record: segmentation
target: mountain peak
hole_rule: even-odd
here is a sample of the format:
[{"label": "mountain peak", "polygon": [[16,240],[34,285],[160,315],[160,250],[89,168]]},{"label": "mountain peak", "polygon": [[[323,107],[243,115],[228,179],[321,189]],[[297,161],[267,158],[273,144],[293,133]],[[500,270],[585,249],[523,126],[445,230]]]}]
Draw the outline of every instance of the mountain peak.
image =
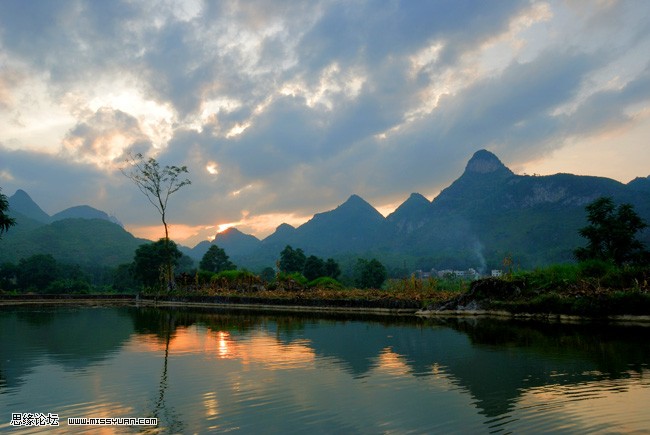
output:
[{"label": "mountain peak", "polygon": [[387,217],[387,220],[396,224],[400,231],[412,232],[413,230],[422,226],[426,220],[426,216],[431,202],[425,197],[418,193],[412,193],[409,198]]},{"label": "mountain peak", "polygon": [[489,151],[483,149],[476,152],[468,162],[464,173],[475,173],[484,174],[498,172],[506,172],[512,174],[512,172],[499,160],[497,156]]},{"label": "mountain peak", "polygon": [[276,233],[278,232],[289,233],[294,232],[296,228],[291,225],[286,223],[282,223],[277,227],[275,231]]},{"label": "mountain peak", "polygon": [[42,210],[24,190],[18,189],[8,200],[10,211],[18,212],[30,218],[43,223],[49,223],[50,217],[47,213]]},{"label": "mountain peak", "polygon": [[424,203],[429,204],[430,202],[426,197],[421,194],[415,192],[410,194],[409,198],[404,202],[407,203]]}]

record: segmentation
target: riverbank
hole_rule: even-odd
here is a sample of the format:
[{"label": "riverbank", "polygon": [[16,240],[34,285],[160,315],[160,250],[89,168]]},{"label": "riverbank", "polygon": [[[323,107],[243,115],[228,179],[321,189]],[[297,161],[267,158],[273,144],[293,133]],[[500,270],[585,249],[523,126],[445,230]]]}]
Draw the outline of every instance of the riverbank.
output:
[{"label": "riverbank", "polygon": [[[309,298],[304,295],[286,295],[282,298],[251,296],[210,296],[188,295],[161,296],[125,294],[61,295],[40,295],[36,294],[18,295],[0,295],[0,305],[31,305],[46,304],[110,306],[121,305],[171,307],[175,306],[263,311],[330,313],[352,313],[445,318],[464,318],[495,317],[504,319],[535,320],[564,323],[577,323],[594,320],[621,323],[650,324],[650,310],[643,312],[643,306],[636,306],[633,313],[620,312],[622,307],[612,303],[612,299],[602,294],[595,299],[599,302],[581,300],[577,302],[570,298],[563,303],[551,305],[522,297],[519,291],[511,285],[503,286],[504,281],[487,279],[476,282],[467,292],[428,304],[424,308],[421,301],[385,297],[381,299],[359,299]],[[542,299],[567,298],[554,294]],[[642,295],[646,304],[650,304],[650,295]],[[581,308],[579,312],[570,309],[572,303]],[[613,311],[607,312],[602,309],[606,306],[613,307]],[[589,307],[598,309],[588,311]]]}]

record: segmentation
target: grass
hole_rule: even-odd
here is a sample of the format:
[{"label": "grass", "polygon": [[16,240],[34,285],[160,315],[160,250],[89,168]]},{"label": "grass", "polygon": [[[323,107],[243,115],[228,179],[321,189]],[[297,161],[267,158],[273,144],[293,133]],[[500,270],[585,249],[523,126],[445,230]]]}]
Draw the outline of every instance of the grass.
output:
[{"label": "grass", "polygon": [[228,297],[252,300],[277,301],[307,301],[326,304],[331,301],[388,306],[404,306],[435,307],[458,298],[465,298],[462,305],[466,306],[472,297],[484,309],[504,310],[515,313],[573,314],[591,316],[599,316],[625,314],[650,315],[650,266],[617,266],[603,261],[590,261],[577,264],[558,264],[529,271],[511,272],[500,278],[485,278],[474,282],[452,278],[421,278],[388,279],[380,289],[347,288],[333,278],[320,278],[309,282],[300,274],[280,274],[271,283],[262,281],[258,276],[246,271],[231,271],[212,276],[209,280],[197,279],[194,285],[182,285],[169,296]]}]

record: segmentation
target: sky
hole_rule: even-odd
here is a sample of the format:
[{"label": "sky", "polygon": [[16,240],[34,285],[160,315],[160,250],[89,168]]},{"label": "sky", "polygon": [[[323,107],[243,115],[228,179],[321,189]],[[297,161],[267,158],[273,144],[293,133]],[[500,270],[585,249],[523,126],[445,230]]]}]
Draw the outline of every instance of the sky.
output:
[{"label": "sky", "polygon": [[283,222],[298,226],[316,213],[334,208],[356,193],[386,215],[416,191],[432,199],[459,176],[475,151],[488,148],[516,173],[554,174],[559,172],[610,177],[625,183],[650,171],[650,2],[643,0],[526,1],[298,0],[169,1],[1,0],[0,5],[0,187],[6,196],[22,188],[49,214],[84,203],[116,216],[134,235],[154,239],[164,236],[159,214],[121,170],[129,153],[141,153],[165,165],[187,166],[192,183],[172,195],[167,209],[173,239],[189,247],[230,226],[263,238]]}]

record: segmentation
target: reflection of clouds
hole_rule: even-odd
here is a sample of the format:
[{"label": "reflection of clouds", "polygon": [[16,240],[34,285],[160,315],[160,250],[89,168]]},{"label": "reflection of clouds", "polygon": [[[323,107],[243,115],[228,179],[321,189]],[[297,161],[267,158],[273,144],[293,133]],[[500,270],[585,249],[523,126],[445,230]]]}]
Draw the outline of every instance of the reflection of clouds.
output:
[{"label": "reflection of clouds", "polygon": [[395,353],[389,348],[385,348],[380,354],[378,358],[378,365],[376,369],[378,371],[397,376],[401,376],[408,375],[411,371],[410,367],[406,363],[403,356]]},{"label": "reflection of clouds", "polygon": [[[315,360],[315,354],[306,341],[295,341],[289,344],[283,344],[274,337],[262,332],[254,332],[241,339],[234,337],[227,331],[213,331],[193,326],[185,328],[178,328],[170,339],[169,348],[170,355],[179,356],[186,354],[200,354],[209,359],[224,359],[237,360],[245,366],[259,364],[270,370],[284,370],[311,367]],[[127,344],[126,348],[136,352],[165,352],[165,343],[151,335],[137,335]]]},{"label": "reflection of clouds", "polygon": [[583,383],[563,385],[545,385],[525,390],[519,399],[513,416],[530,423],[530,419],[538,419],[546,425],[544,431],[553,432],[561,428],[579,429],[583,433],[602,431],[613,433],[647,433],[647,406],[648,388],[650,388],[649,371],[645,370],[640,373],[631,373],[629,378],[615,379],[611,380],[607,379]]}]

